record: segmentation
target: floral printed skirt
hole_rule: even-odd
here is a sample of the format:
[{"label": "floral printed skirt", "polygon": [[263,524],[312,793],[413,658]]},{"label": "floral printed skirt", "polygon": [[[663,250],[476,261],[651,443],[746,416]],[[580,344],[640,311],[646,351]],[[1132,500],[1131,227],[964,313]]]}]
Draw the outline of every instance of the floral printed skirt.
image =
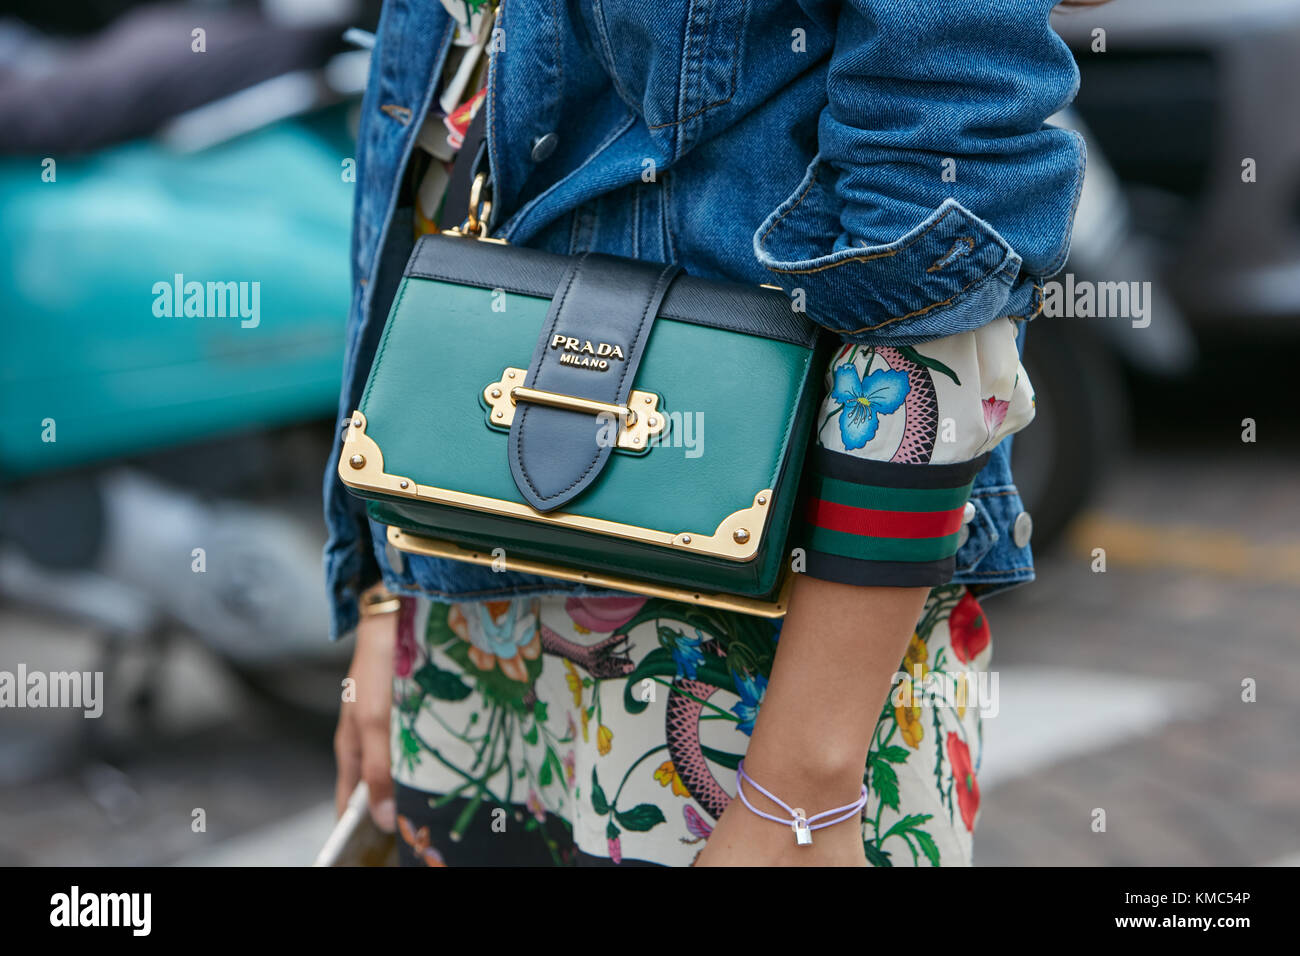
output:
[{"label": "floral printed skirt", "polygon": [[[392,739],[402,862],[411,865],[691,865],[735,791],[735,766],[744,755],[767,684],[780,629],[778,622],[656,599],[550,597],[450,604],[405,597],[399,619]],[[991,650],[988,626],[976,599],[958,584],[933,589],[900,666],[901,677],[882,710],[863,772],[870,796],[862,818],[864,853],[873,865],[970,865],[972,835],[979,809],[980,696]]]}]

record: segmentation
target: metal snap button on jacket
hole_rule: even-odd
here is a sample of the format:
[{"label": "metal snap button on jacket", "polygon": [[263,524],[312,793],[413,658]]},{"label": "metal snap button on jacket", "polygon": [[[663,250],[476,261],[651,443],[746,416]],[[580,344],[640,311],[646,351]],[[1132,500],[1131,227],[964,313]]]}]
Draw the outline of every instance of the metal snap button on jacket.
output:
[{"label": "metal snap button on jacket", "polygon": [[1031,537],[1033,525],[1032,519],[1029,513],[1022,511],[1015,520],[1013,527],[1013,541],[1017,547],[1022,548],[1028,544]]},{"label": "metal snap button on jacket", "polygon": [[968,540],[970,535],[970,529],[968,524],[963,524],[958,533],[959,535],[957,545],[958,549],[964,546]]},{"label": "metal snap button on jacket", "polygon": [[962,520],[963,524],[969,524],[975,516],[976,510],[974,503],[969,501],[964,505]]},{"label": "metal snap button on jacket", "polygon": [[556,133],[552,132],[534,138],[530,155],[533,162],[538,163],[545,161],[553,154],[558,144],[558,137]]}]

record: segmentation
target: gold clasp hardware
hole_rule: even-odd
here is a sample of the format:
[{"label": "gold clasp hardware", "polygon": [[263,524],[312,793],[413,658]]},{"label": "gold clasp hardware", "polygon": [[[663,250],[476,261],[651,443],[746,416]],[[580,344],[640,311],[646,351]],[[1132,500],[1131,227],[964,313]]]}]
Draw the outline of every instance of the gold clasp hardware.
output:
[{"label": "gold clasp hardware", "polygon": [[489,237],[487,233],[487,224],[490,219],[492,210],[492,200],[483,194],[491,190],[487,183],[489,175],[485,172],[479,172],[471,185],[468,207],[468,214],[464,223],[460,226],[442,230],[442,234],[456,236],[464,236],[483,241],[508,244],[505,239]]},{"label": "gold clasp hardware", "polygon": [[527,370],[516,368],[505,368],[501,379],[486,386],[482,393],[489,407],[491,424],[504,428],[511,427],[517,402],[527,402],[596,415],[616,416],[619,421],[617,447],[638,452],[647,448],[652,437],[661,433],[666,425],[665,416],[658,411],[658,395],[633,389],[625,406],[523,386]]},{"label": "gold clasp hardware", "polygon": [[475,177],[470,189],[468,216],[465,227],[467,233],[478,238],[487,238],[486,225],[490,218],[492,206],[491,200],[483,198],[483,193],[486,186],[487,174],[482,172]]}]

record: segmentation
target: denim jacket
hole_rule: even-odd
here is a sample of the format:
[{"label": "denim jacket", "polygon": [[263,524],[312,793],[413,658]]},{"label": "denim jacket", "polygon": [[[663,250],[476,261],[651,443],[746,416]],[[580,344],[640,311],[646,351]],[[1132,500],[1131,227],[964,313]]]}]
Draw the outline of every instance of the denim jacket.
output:
[{"label": "denim jacket", "polygon": [[[494,182],[493,233],[510,241],[566,254],[589,250],[681,264],[690,274],[782,286],[809,316],[850,342],[881,347],[916,346],[1012,317],[1022,350],[1025,324],[1040,309],[1042,281],[1064,266],[1084,165],[1082,140],[1044,122],[1078,92],[1073,57],[1048,23],[1053,0],[605,0],[501,0],[486,97],[489,162]],[[339,413],[342,422],[358,402],[412,240],[411,211],[403,173],[421,123],[435,97],[454,22],[434,0],[388,0],[382,14],[360,121],[352,262],[354,281]],[[583,589],[550,579],[392,552],[382,531],[334,476],[342,428],[324,479],[329,538],[325,558],[336,639],[356,626],[358,593],[382,576],[391,588],[454,600]],[[980,459],[952,578],[985,593],[1033,579],[1028,523],[1012,480],[1009,437]]]}]

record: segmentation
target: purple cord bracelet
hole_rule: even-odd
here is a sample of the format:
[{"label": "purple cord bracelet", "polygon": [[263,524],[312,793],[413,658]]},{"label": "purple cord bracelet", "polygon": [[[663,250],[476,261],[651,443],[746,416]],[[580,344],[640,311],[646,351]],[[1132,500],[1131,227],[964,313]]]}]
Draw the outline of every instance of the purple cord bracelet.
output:
[{"label": "purple cord bracelet", "polygon": [[[797,845],[808,845],[812,843],[811,831],[838,823],[860,814],[868,799],[867,785],[863,784],[859,798],[852,803],[807,817],[803,808],[793,808],[757,783],[744,771],[742,758],[737,767],[737,792],[746,807],[760,817],[791,827],[795,834]],[[761,793],[790,813],[790,819],[784,819],[757,809],[745,795],[742,781],[746,781]],[[834,819],[823,819],[838,814]]]}]

